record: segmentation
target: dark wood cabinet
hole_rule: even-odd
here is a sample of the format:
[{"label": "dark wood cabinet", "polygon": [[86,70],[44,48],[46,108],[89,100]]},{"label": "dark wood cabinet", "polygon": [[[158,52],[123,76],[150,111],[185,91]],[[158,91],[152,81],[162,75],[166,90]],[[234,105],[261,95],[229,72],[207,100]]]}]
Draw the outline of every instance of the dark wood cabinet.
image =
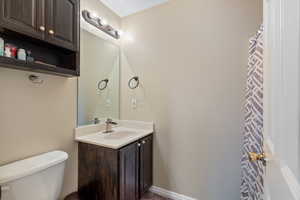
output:
[{"label": "dark wood cabinet", "polygon": [[0,25],[1,27],[9,29],[29,36],[40,39],[44,39],[44,32],[39,29],[45,26],[44,14],[45,12],[44,8],[45,2],[44,0],[1,0]]},{"label": "dark wood cabinet", "polygon": [[152,175],[153,167],[153,160],[152,151],[153,141],[152,137],[147,137],[141,141],[141,144],[139,154],[139,164],[140,168],[139,173],[140,178],[139,179],[139,190],[140,194],[138,195],[142,196],[147,192],[152,185],[153,183]]},{"label": "dark wood cabinet", "polygon": [[153,136],[151,135],[132,143],[122,148],[117,150],[84,143],[79,143],[79,167],[78,192],[81,199],[98,200],[138,200],[152,185],[152,164],[153,156],[152,152],[153,148]]},{"label": "dark wood cabinet", "polygon": [[120,200],[137,200],[139,196],[139,190],[138,192],[139,187],[138,182],[139,184],[139,172],[138,160],[139,150],[139,143],[134,143],[120,150]]},{"label": "dark wood cabinet", "polygon": [[79,76],[80,74],[79,68],[80,21],[80,17],[79,0],[0,0],[0,36],[4,39],[5,43],[11,43],[19,48],[23,48],[32,52],[32,56],[38,61],[34,63],[28,63],[6,58],[0,58],[1,67],[5,67],[23,70],[35,71],[64,76]]},{"label": "dark wood cabinet", "polygon": [[46,36],[46,40],[51,43],[59,46],[73,50],[77,50],[79,41],[78,35],[79,33],[79,5],[76,0],[47,0],[46,9],[46,28],[47,32]]}]

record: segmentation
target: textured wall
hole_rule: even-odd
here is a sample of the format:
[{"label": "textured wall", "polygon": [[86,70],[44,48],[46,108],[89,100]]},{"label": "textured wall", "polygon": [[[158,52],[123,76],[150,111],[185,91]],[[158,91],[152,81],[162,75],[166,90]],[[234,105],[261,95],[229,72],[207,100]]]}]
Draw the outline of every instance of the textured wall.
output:
[{"label": "textured wall", "polygon": [[[262,22],[262,1],[258,0],[247,1],[235,0],[172,0],[168,3],[128,17],[123,20],[123,29],[129,32],[132,36],[131,40],[124,39],[122,46],[123,50],[122,61],[122,98],[121,115],[123,119],[154,120],[156,125],[154,180],[154,185],[199,199],[216,200],[239,200],[240,168],[244,98],[246,83],[246,75],[248,40],[256,31]],[[138,90],[132,91],[127,88],[127,81],[134,73],[140,76],[142,85]],[[131,105],[132,99],[136,99],[138,107],[134,109]]]}]

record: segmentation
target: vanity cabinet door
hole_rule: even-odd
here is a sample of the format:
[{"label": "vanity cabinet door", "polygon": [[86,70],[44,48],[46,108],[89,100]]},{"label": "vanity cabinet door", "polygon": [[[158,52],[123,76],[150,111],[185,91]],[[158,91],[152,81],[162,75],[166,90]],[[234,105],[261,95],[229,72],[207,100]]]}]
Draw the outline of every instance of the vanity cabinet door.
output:
[{"label": "vanity cabinet door", "polygon": [[149,190],[153,183],[153,136],[151,135],[141,140],[140,143],[141,144],[139,154],[139,174],[140,178],[139,179],[139,187],[140,197],[144,194]]},{"label": "vanity cabinet door", "polygon": [[47,0],[46,9],[47,30],[46,39],[49,42],[55,45],[69,49],[74,51],[78,50],[79,42],[79,0]]},{"label": "vanity cabinet door", "polygon": [[81,199],[98,200],[98,192],[97,194],[98,185],[96,177],[98,169],[97,162],[97,153],[98,149],[97,146],[83,143],[79,143],[78,146],[78,159],[79,163],[78,168],[78,192]]},{"label": "vanity cabinet door", "polygon": [[45,10],[45,0],[0,0],[1,4],[0,5],[0,26],[16,32],[24,34],[28,36],[40,39],[44,39],[45,24],[45,20],[44,16]]},{"label": "vanity cabinet door", "polygon": [[138,143],[134,143],[130,145],[125,147],[120,150],[120,200],[138,200],[138,193],[139,195],[138,188],[138,157]]}]

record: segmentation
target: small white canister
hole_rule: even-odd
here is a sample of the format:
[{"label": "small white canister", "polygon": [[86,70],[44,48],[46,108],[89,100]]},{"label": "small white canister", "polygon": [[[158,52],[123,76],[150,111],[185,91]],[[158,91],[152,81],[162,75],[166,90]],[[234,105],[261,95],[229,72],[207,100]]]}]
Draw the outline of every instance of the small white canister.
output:
[{"label": "small white canister", "polygon": [[0,37],[0,56],[4,56],[4,42],[3,38]]},{"label": "small white canister", "polygon": [[17,58],[20,60],[26,61],[26,56],[27,58],[26,53],[25,49],[19,49],[18,51]]}]

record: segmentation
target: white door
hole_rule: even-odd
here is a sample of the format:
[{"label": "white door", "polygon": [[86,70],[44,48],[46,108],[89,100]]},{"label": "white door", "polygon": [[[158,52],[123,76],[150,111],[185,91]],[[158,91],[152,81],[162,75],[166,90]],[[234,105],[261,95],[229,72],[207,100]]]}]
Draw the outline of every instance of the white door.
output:
[{"label": "white door", "polygon": [[300,52],[299,48],[300,40],[299,27],[300,23],[299,12],[300,5],[299,0],[264,0],[264,25],[265,29],[264,50],[264,133],[265,149],[268,159],[265,180],[265,200],[300,200],[300,150],[299,146],[300,140],[299,125],[300,91],[300,67],[299,62]]}]

